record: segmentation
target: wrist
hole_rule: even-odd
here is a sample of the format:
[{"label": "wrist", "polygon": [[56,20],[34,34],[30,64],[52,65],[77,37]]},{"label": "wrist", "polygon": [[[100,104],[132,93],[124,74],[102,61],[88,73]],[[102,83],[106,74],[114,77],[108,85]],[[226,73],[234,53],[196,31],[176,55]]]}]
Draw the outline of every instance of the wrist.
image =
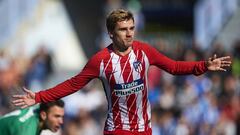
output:
[{"label": "wrist", "polygon": [[209,65],[209,62],[208,61],[204,61],[204,64],[207,69],[208,69]]}]

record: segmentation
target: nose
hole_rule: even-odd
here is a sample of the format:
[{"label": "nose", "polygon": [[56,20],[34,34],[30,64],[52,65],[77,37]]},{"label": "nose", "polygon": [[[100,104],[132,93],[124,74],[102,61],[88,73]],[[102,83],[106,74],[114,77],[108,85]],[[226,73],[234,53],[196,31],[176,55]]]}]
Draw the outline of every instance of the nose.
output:
[{"label": "nose", "polygon": [[59,124],[63,124],[63,118],[60,118],[59,120]]},{"label": "nose", "polygon": [[127,30],[127,34],[125,34],[129,37],[131,37],[133,35],[133,31],[131,30]]}]

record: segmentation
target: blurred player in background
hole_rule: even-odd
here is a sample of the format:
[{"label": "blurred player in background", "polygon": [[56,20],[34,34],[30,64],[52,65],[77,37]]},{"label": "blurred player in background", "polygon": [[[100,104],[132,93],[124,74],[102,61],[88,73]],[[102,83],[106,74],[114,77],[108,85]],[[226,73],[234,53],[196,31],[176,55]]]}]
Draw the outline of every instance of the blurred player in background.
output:
[{"label": "blurred player in background", "polygon": [[86,85],[90,81],[95,78],[98,78],[102,81],[108,103],[108,113],[104,129],[104,135],[152,135],[151,122],[151,109],[148,97],[148,81],[147,74],[150,65],[154,65],[173,75],[187,75],[189,74],[200,75],[208,71],[226,71],[226,67],[231,65],[230,57],[229,56],[217,58],[215,54],[213,58],[210,58],[206,61],[175,61],[165,56],[159,52],[149,44],[134,40],[135,27],[133,14],[126,10],[118,9],[111,12],[106,19],[106,24],[109,36],[112,42],[109,46],[100,51],[91,58],[79,74],[63,82],[52,88],[35,93],[25,88],[26,95],[13,95],[16,99],[12,102],[17,106],[24,108],[38,103],[54,101],[71,94],[77,91]]},{"label": "blurred player in background", "polygon": [[61,99],[56,101],[45,103],[41,103],[40,106],[37,105],[23,109],[13,111],[1,117],[0,118],[0,134],[3,135],[39,135],[43,129],[48,129],[53,132],[57,132],[60,128],[63,123],[64,109],[64,103]]}]

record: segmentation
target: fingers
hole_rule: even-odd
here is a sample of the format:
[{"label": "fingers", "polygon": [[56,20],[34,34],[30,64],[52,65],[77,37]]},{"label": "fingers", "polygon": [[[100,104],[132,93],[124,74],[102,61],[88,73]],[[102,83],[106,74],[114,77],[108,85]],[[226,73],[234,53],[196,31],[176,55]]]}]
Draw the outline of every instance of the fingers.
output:
[{"label": "fingers", "polygon": [[[24,97],[25,99],[26,95],[14,95],[11,97],[16,98],[18,99],[12,101],[12,103],[14,106],[18,106],[22,108],[24,107],[25,109],[27,107],[25,102],[24,101]],[[25,106],[26,106],[26,107],[25,108]]]},{"label": "fingers", "polygon": [[226,69],[219,67],[218,70],[222,71],[226,71]]},{"label": "fingers", "polygon": [[233,62],[229,61],[221,61],[221,64],[231,64]]},{"label": "fingers", "polygon": [[217,55],[215,53],[214,56],[213,60],[217,58]]},{"label": "fingers", "polygon": [[22,99],[16,99],[18,100],[13,100],[12,103],[16,106],[21,106],[25,104],[24,100]]},{"label": "fingers", "polygon": [[[29,90],[24,87],[22,88],[25,93],[26,91],[26,94],[24,95],[14,95],[11,97],[15,98],[16,98],[16,99],[12,101],[12,105],[13,104],[16,106],[18,106],[22,108],[22,109],[27,107],[33,105],[34,103],[33,104],[29,103],[30,100],[34,100],[34,96],[34,92],[33,92]],[[31,96],[32,94],[33,96]],[[31,101],[33,102],[35,101]]]},{"label": "fingers", "polygon": [[210,57],[209,56],[208,61],[212,61],[212,57]]},{"label": "fingers", "polygon": [[19,102],[21,103],[16,103],[13,105],[18,106],[22,106],[26,104],[23,102]]},{"label": "fingers", "polygon": [[219,66],[223,67],[227,67],[231,66],[231,62],[232,63],[230,60],[226,60],[226,59],[230,59],[230,56],[224,56],[226,57],[221,57],[219,58],[221,62],[221,65]]},{"label": "fingers", "polygon": [[18,100],[14,100],[11,102],[15,104],[18,103],[23,102],[23,99],[16,99]]},{"label": "fingers", "polygon": [[31,93],[32,92],[24,87],[22,87],[23,91],[27,93]]},{"label": "fingers", "polygon": [[213,60],[216,59],[224,60],[232,58],[230,56],[226,56],[217,58],[217,55],[215,54],[214,53]]},{"label": "fingers", "polygon": [[227,67],[231,66],[231,64],[221,64],[221,67]]},{"label": "fingers", "polygon": [[219,68],[218,66],[216,69],[218,71],[228,71],[223,67],[229,67],[231,65],[229,64],[221,64]]},{"label": "fingers", "polygon": [[208,60],[211,61],[215,60],[216,58],[217,60],[217,54],[214,54],[214,56],[209,58]]},{"label": "fingers", "polygon": [[28,107],[28,105],[24,105],[20,108],[23,109]]},{"label": "fingers", "polygon": [[223,56],[225,57],[221,57],[218,59],[223,60],[230,59],[232,57],[228,56]]},{"label": "fingers", "polygon": [[14,98],[18,98],[21,99],[25,97],[25,95],[15,95],[11,96]]},{"label": "fingers", "polygon": [[221,62],[221,66],[230,66],[231,65],[231,61],[219,61]]},{"label": "fingers", "polygon": [[28,106],[24,101],[23,99],[17,99],[19,100],[15,100],[11,102],[16,106],[21,108],[22,109],[27,108],[25,107],[29,107]]},{"label": "fingers", "polygon": [[[23,98],[27,95],[14,95],[11,97],[16,98]],[[29,90],[24,87],[22,87],[23,91],[27,93],[31,93],[33,92]]]}]

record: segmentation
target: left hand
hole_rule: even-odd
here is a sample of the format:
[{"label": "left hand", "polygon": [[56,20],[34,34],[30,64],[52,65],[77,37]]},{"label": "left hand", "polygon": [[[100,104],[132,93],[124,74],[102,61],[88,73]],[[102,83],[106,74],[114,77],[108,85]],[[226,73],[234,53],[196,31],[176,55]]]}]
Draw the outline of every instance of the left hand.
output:
[{"label": "left hand", "polygon": [[16,106],[18,106],[22,108],[22,109],[25,108],[26,108],[35,104],[36,104],[35,97],[36,94],[30,90],[29,90],[24,87],[23,88],[23,89],[26,94],[24,95],[13,95],[13,98],[16,98],[11,102]]},{"label": "left hand", "polygon": [[213,58],[209,58],[207,62],[207,66],[208,70],[213,71],[226,71],[226,67],[230,67],[231,63],[230,56],[221,57],[217,58],[217,56],[215,53]]}]

